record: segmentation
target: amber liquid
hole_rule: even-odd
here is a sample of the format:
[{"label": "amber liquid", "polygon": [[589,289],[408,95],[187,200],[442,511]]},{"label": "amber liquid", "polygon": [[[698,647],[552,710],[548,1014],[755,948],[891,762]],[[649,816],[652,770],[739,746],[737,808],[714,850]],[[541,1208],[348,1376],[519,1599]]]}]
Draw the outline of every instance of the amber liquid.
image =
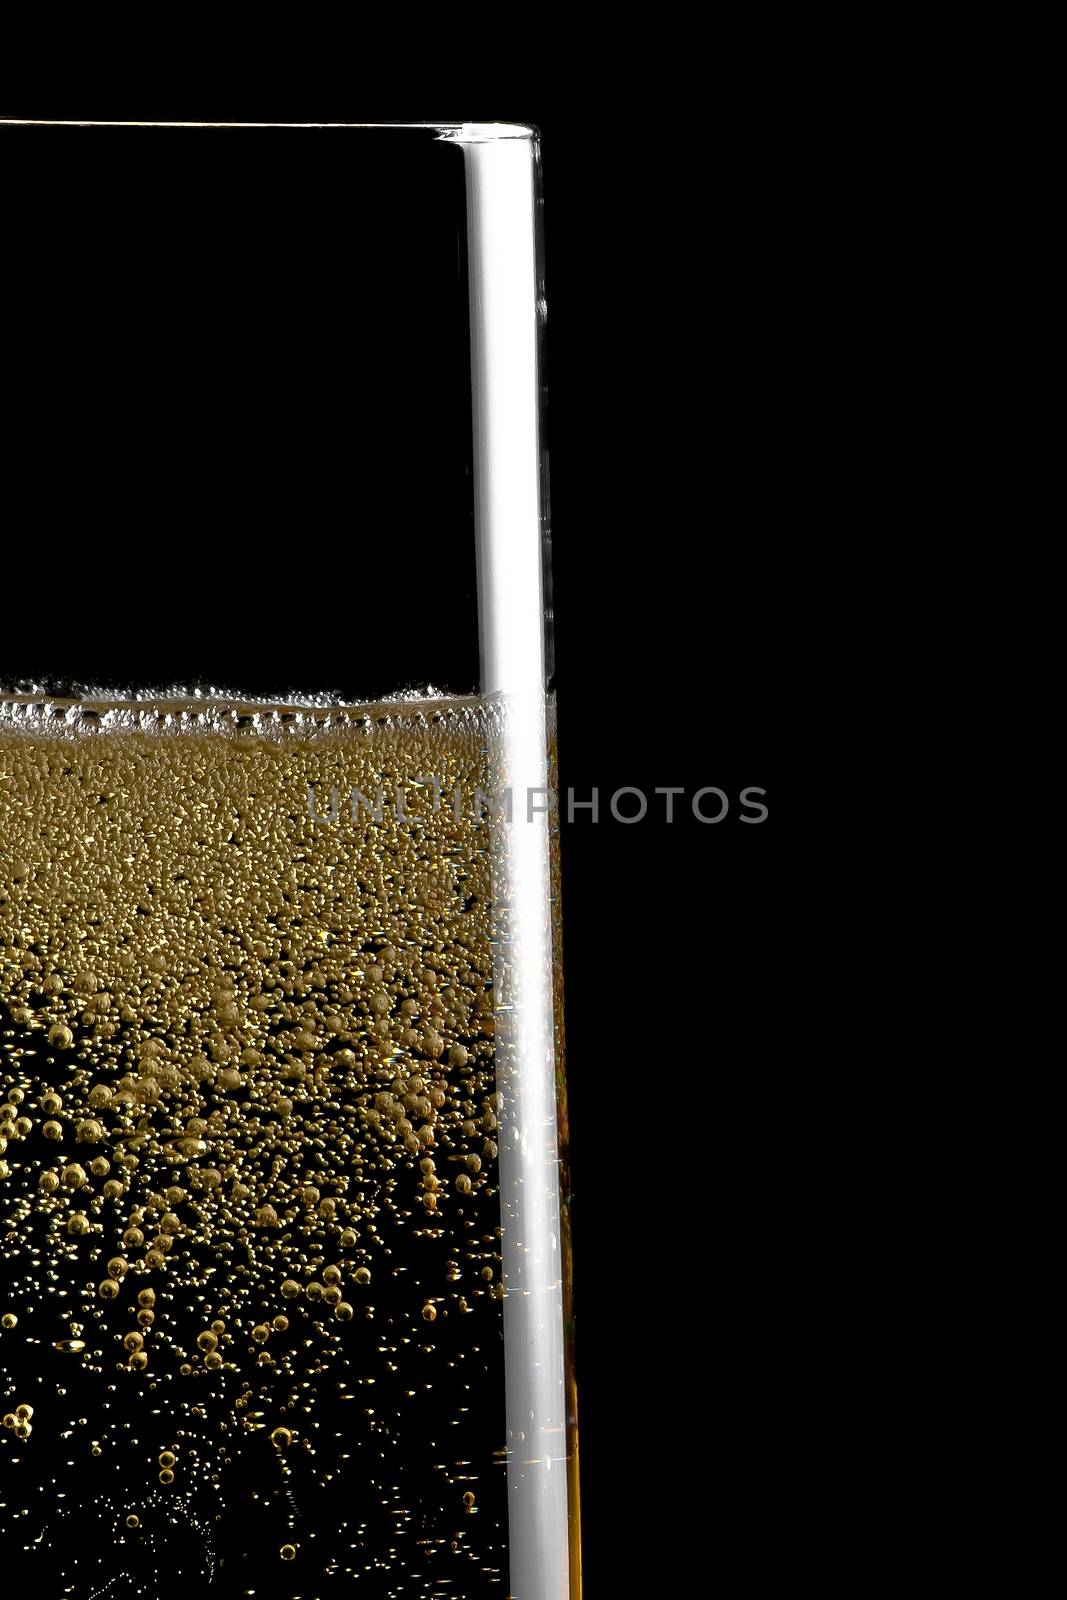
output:
[{"label": "amber liquid", "polygon": [[[494,714],[478,701],[422,701],[399,706],[310,712],[196,705],[6,707],[0,719],[0,1413],[0,1498],[5,1572],[58,1595],[156,1595],[181,1582],[227,1595],[328,1596],[356,1584],[369,1597],[505,1596],[509,1593],[508,1480],[499,1148],[504,1086],[496,1081],[494,951],[502,929],[485,826],[474,797],[492,789]],[[575,1486],[573,1430],[560,1449]]]}]

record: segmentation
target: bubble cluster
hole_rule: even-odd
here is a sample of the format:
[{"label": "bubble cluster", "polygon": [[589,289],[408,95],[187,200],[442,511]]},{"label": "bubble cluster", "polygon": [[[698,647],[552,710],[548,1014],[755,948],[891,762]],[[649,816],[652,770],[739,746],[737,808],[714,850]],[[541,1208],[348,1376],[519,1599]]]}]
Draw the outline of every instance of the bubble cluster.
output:
[{"label": "bubble cluster", "polygon": [[[152,1593],[152,1573],[169,1568],[225,1593],[318,1594],[327,1577],[359,1581],[366,1595],[507,1594],[505,1446],[493,983],[494,908],[483,827],[419,789],[396,811],[314,820],[307,790],[368,793],[433,772],[444,790],[487,788],[493,719],[476,703],[433,702],[365,713],[263,711],[214,721],[200,708],[109,716],[42,707],[0,720],[0,1377],[4,1398],[0,1482],[6,1548],[70,1595]],[[61,1538],[56,1513],[97,1537]]]}]

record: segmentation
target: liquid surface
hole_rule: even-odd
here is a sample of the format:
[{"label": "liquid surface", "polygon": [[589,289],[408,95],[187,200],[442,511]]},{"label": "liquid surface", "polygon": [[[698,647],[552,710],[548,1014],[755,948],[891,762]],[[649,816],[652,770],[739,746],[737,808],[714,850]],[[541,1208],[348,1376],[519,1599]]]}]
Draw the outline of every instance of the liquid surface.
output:
[{"label": "liquid surface", "polygon": [[0,1520],[4,1577],[75,1597],[159,1594],[179,1580],[225,1595],[322,1596],[349,1590],[372,1596],[505,1596],[508,1572],[497,1084],[494,1077],[493,912],[486,833],[472,799],[490,786],[493,718],[479,703],[437,701],[353,713],[0,707]]}]

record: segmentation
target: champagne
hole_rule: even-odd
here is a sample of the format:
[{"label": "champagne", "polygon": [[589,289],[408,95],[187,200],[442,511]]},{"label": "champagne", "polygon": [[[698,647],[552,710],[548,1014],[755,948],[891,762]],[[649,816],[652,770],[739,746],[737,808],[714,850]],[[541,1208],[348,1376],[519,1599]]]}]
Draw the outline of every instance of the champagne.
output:
[{"label": "champagne", "polygon": [[491,701],[426,698],[373,707],[296,709],[176,700],[137,704],[10,702],[0,706],[0,1471],[5,1571],[67,1596],[157,1594],[177,1579],[227,1595],[322,1596],[357,1587],[366,1596],[508,1595],[508,1484],[500,1152],[504,1081],[498,1079],[493,960],[506,931],[506,909],[495,896],[486,797],[492,797],[499,730]]}]

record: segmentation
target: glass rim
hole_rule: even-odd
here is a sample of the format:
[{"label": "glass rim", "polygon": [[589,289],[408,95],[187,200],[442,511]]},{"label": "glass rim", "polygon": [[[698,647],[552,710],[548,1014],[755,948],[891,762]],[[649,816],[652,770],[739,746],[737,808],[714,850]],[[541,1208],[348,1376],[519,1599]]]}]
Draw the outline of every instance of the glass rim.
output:
[{"label": "glass rim", "polygon": [[262,121],[198,119],[75,119],[25,118],[0,116],[0,126],[89,128],[94,127],[120,128],[219,129],[340,129],[378,131],[387,130],[424,130],[436,133],[440,138],[463,144],[492,143],[508,139],[538,143],[541,131],[533,123],[480,121],[451,122],[431,121],[366,121],[332,120]]}]

